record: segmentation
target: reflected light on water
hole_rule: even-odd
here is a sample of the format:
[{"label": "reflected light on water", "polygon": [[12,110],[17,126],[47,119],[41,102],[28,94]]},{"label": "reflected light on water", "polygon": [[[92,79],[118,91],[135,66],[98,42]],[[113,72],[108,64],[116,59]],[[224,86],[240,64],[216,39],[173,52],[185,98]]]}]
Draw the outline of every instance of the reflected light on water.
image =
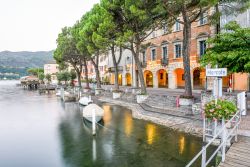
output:
[{"label": "reflected light on water", "polygon": [[182,135],[179,139],[179,154],[183,154],[185,146],[185,137],[183,136]]},{"label": "reflected light on water", "polygon": [[103,105],[104,113],[103,119],[104,123],[104,125],[105,125],[109,124],[111,119],[112,119],[112,115],[111,111],[110,106],[106,105]]},{"label": "reflected light on water", "polygon": [[92,155],[93,161],[96,161],[96,153],[97,155],[96,150],[96,142],[95,138],[93,138],[92,145]]},{"label": "reflected light on water", "polygon": [[147,124],[146,130],[147,136],[147,143],[151,145],[152,144],[156,134],[155,131],[156,133],[156,126],[152,124]]},{"label": "reflected light on water", "polygon": [[124,122],[125,120],[125,133],[127,137],[128,135],[128,138],[131,134],[132,129],[133,127],[133,123],[132,118],[130,114],[131,113],[126,112],[125,115]]}]

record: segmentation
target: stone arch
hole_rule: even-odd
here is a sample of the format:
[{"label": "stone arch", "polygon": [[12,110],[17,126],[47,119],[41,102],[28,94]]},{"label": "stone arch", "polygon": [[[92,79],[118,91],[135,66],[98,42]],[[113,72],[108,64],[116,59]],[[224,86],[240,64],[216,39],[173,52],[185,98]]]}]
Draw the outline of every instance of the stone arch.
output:
[{"label": "stone arch", "polygon": [[121,87],[122,85],[122,74],[119,74],[118,77],[118,83]]},{"label": "stone arch", "polygon": [[179,88],[184,88],[185,86],[184,71],[184,69],[182,68],[176,68],[174,71],[175,79],[176,87]]},{"label": "stone arch", "polygon": [[149,70],[145,70],[144,73],[144,77],[146,86],[149,87],[153,87],[153,73],[150,71]]},{"label": "stone arch", "polygon": [[206,78],[205,69],[203,68],[197,67],[193,69],[192,76],[193,76],[192,79],[193,77],[192,83],[193,81],[193,88],[196,89],[204,89],[205,87],[206,82]]},{"label": "stone arch", "polygon": [[159,69],[156,73],[156,75],[158,79],[158,83],[157,83],[159,88],[167,88],[168,86],[168,74],[166,70],[164,69]]},{"label": "stone arch", "polygon": [[126,73],[125,78],[126,76],[126,84],[127,86],[131,86],[132,85],[132,81],[131,74],[130,73]]}]

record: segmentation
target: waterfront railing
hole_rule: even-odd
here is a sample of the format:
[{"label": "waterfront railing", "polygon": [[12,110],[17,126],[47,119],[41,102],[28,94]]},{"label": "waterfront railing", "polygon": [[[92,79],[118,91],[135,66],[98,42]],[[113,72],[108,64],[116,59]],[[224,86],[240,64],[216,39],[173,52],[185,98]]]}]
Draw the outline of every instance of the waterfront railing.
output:
[{"label": "waterfront railing", "polygon": [[[233,135],[235,140],[237,143],[237,133],[241,119],[241,111],[238,111],[230,120],[225,123],[225,121],[226,120],[222,119],[222,125],[220,130],[216,133],[213,136],[206,145],[202,147],[201,151],[187,164],[186,167],[190,167],[190,166],[194,165],[195,161],[196,163],[201,156],[201,167],[206,167],[215,157],[219,152],[220,150],[221,152],[221,161],[224,162],[225,160],[226,148],[228,140],[232,140],[231,139]],[[218,139],[220,139],[220,143],[210,157],[207,157],[207,151],[210,146],[214,145]],[[204,125],[202,126],[206,127],[206,120],[204,120]],[[204,131],[206,130],[204,127]]]}]

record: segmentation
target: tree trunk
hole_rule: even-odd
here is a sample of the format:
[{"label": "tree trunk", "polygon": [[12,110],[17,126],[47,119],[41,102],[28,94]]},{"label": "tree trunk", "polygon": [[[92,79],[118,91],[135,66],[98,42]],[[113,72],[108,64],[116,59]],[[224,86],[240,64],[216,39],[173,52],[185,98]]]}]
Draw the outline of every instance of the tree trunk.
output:
[{"label": "tree trunk", "polygon": [[142,68],[140,63],[139,56],[140,45],[138,44],[137,44],[135,49],[137,50],[135,52],[133,47],[132,49],[132,53],[134,57],[135,63],[138,70],[138,74],[141,86],[141,92],[142,94],[146,94],[147,92],[144,79]]},{"label": "tree trunk", "polygon": [[88,70],[86,58],[84,58],[83,62],[84,60],[84,67],[85,71],[84,69],[85,73],[85,78],[86,84],[86,88],[89,88],[89,83],[88,74]]},{"label": "tree trunk", "polygon": [[101,88],[100,74],[98,66],[99,56],[96,56],[96,60],[97,58],[96,63],[93,59],[92,57],[91,60],[91,61],[94,66],[95,71],[96,75],[97,88]]},{"label": "tree trunk", "polygon": [[111,47],[111,51],[113,63],[115,74],[115,79],[114,86],[115,86],[114,90],[119,90],[118,75],[119,75],[118,72],[118,65],[116,61],[115,49],[114,45]]},{"label": "tree trunk", "polygon": [[185,87],[185,96],[192,96],[192,86],[191,81],[190,64],[190,54],[191,36],[191,23],[188,19],[185,12],[182,13],[184,21],[183,38],[183,63],[184,69]]}]

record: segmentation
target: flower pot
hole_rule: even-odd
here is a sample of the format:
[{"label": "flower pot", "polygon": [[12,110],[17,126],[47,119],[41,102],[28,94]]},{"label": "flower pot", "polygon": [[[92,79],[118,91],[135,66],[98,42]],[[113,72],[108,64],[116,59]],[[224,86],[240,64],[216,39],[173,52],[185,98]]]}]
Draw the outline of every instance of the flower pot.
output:
[{"label": "flower pot", "polygon": [[113,99],[119,99],[121,96],[121,92],[113,92]]},{"label": "flower pot", "polygon": [[136,96],[137,100],[137,103],[143,103],[148,97],[148,95],[138,95]]},{"label": "flower pot", "polygon": [[179,100],[179,105],[182,106],[192,106],[190,105],[194,104],[194,99],[192,98],[184,98],[180,97]]}]

